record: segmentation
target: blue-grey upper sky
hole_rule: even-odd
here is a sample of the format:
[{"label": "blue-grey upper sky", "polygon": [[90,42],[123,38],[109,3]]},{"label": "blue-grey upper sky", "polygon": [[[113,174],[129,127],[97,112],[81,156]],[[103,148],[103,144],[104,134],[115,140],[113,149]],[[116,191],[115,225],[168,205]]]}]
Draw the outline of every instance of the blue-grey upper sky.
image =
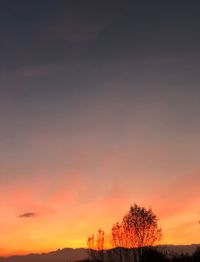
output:
[{"label": "blue-grey upper sky", "polygon": [[[149,142],[153,139],[163,141],[176,140],[181,133],[193,135],[199,131],[200,94],[199,79],[200,55],[199,51],[200,41],[200,20],[199,16],[200,4],[196,1],[89,1],[53,1],[41,0],[27,1],[23,0],[15,1],[2,1],[0,3],[0,110],[1,127],[0,134],[1,143],[0,156],[1,169],[29,166],[33,168],[42,163],[45,167],[55,165],[63,165],[65,157],[69,159],[68,165],[75,165],[76,161],[71,161],[76,155],[80,148],[87,146],[89,142],[97,140],[95,151],[97,161],[99,152],[104,152],[105,147],[117,144],[119,140],[132,135],[130,130],[132,125],[143,130]],[[43,145],[45,133],[50,136],[43,148],[32,142],[39,139]],[[64,140],[70,143],[68,151],[66,144],[62,149],[58,146]],[[38,158],[40,150],[44,151],[40,161]],[[92,161],[89,166],[96,166],[98,162]],[[74,147],[76,152],[66,156]]]}]

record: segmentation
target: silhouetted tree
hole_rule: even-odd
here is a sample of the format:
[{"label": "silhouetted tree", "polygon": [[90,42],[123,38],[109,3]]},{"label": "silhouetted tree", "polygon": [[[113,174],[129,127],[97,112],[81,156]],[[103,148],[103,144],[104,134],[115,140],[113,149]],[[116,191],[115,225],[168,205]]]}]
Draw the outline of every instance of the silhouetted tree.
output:
[{"label": "silhouetted tree", "polygon": [[[158,218],[153,212],[151,208],[147,209],[134,204],[134,206],[131,206],[129,211],[123,218],[122,222],[114,224],[112,228],[110,236],[105,240],[105,233],[100,229],[96,237],[94,235],[88,239],[88,245],[90,252],[91,257],[97,261],[109,261],[130,262],[128,261],[140,262],[144,258],[143,254],[145,247],[149,247],[159,243],[161,239],[162,235],[161,229],[158,225]],[[104,252],[107,248],[111,248],[109,252]]]},{"label": "silhouetted tree", "polygon": [[88,237],[88,243],[89,253],[93,260],[96,261],[104,261],[104,254],[106,249],[105,240],[105,234],[103,230],[101,229],[99,229],[97,234],[95,237],[94,233],[91,237]]},{"label": "silhouetted tree", "polygon": [[158,218],[153,212],[151,208],[147,209],[139,206],[135,204],[135,205],[131,207],[129,211],[123,218],[122,223],[117,223],[113,226],[112,231],[112,247],[123,247],[123,249],[118,249],[117,248],[120,262],[127,261],[141,261],[142,254],[145,248],[145,247],[149,247],[158,243],[161,239],[162,234],[161,229],[158,225]]}]

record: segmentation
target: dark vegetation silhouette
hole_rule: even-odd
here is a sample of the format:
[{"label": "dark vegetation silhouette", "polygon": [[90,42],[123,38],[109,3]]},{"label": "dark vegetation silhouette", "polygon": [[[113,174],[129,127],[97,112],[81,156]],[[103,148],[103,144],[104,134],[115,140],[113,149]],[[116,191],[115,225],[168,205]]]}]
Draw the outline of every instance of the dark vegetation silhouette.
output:
[{"label": "dark vegetation silhouette", "polygon": [[[142,256],[141,256],[139,261],[142,262],[200,262],[200,249],[198,249],[192,254],[176,254],[169,252],[162,251],[156,247],[146,247],[143,252]],[[116,261],[116,262],[120,261],[116,255],[116,250],[109,250],[105,251],[104,256],[102,261],[100,256],[97,260],[97,256],[89,259],[78,261],[81,262],[112,262]],[[121,261],[126,261],[135,262],[135,261],[133,256],[130,260],[123,260]],[[130,250],[126,251],[129,252]]]},{"label": "dark vegetation silhouette", "polygon": [[90,253],[91,258],[95,261],[113,261],[126,262],[133,261],[138,262],[142,261],[144,254],[146,248],[154,245],[159,243],[162,237],[162,233],[161,229],[158,224],[158,218],[153,212],[151,208],[147,209],[134,204],[135,205],[131,206],[129,212],[125,215],[120,223],[118,222],[114,224],[109,235],[105,235],[104,231],[100,229],[95,237],[95,234],[88,238],[88,246]]},{"label": "dark vegetation silhouette", "polygon": [[[152,248],[148,248],[144,251],[140,261],[143,262],[200,262],[200,249],[197,249],[192,255],[186,254],[173,255],[169,253],[166,253],[159,251],[155,248],[151,247]],[[97,262],[97,261],[101,262],[101,260],[85,259],[87,260],[81,260],[77,262]],[[111,260],[108,259],[103,261],[117,261],[119,260]],[[129,260],[132,262],[134,262],[134,260]]]},{"label": "dark vegetation silhouette", "polygon": [[113,225],[111,231],[108,235],[101,229],[99,229],[96,235],[94,234],[88,238],[87,244],[89,252],[90,260],[85,260],[85,262],[89,261],[98,262],[167,262],[171,261],[173,262],[177,261],[184,262],[200,262],[200,249],[198,249],[192,254],[174,254],[164,249],[163,250],[159,248],[162,238],[162,231],[158,223],[158,217],[154,213],[151,208],[147,209],[136,204],[130,207],[129,212],[125,215],[120,223],[118,222]]}]

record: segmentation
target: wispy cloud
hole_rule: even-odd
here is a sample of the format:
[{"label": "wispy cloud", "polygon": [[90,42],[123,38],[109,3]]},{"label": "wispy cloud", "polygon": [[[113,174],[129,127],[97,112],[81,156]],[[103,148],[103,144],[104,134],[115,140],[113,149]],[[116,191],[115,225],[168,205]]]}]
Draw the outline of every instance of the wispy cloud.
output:
[{"label": "wispy cloud", "polygon": [[32,218],[38,215],[36,214],[38,213],[32,212],[28,212],[26,213],[21,214],[17,217],[20,218]]}]

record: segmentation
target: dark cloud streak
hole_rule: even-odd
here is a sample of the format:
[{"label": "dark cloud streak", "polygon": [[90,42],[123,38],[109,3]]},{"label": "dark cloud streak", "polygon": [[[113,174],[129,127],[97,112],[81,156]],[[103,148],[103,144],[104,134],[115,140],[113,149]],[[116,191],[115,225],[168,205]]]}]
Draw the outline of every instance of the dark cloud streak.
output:
[{"label": "dark cloud streak", "polygon": [[18,215],[18,218],[33,218],[37,216],[38,214],[34,212],[28,212]]}]

